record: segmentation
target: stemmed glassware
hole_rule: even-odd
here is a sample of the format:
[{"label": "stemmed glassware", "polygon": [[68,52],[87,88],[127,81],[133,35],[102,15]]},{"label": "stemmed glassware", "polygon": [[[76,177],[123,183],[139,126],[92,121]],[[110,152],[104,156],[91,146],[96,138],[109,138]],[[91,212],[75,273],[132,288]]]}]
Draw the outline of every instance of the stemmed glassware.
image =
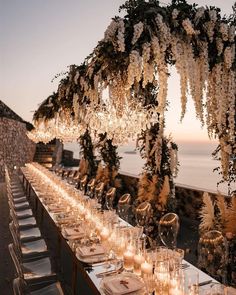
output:
[{"label": "stemmed glassware", "polygon": [[115,187],[111,187],[113,188],[110,188],[107,192],[105,196],[105,204],[107,209],[109,210],[113,210],[114,201],[116,192],[116,188]]},{"label": "stemmed glassware", "polygon": [[177,242],[177,237],[179,230],[179,218],[177,214],[173,213],[168,213],[161,217],[158,227],[159,236],[163,244],[167,247],[171,249],[172,249],[176,248]]},{"label": "stemmed glassware", "polygon": [[118,202],[117,211],[119,216],[126,221],[128,221],[128,214],[130,207],[131,199],[131,195],[129,193],[125,193],[127,194],[122,195],[119,200]]},{"label": "stemmed glassware", "polygon": [[148,228],[151,216],[152,216],[152,208],[150,203],[146,201],[137,206],[137,207],[135,210],[135,216],[138,227],[139,226],[143,227],[145,233],[146,232],[148,235]]}]

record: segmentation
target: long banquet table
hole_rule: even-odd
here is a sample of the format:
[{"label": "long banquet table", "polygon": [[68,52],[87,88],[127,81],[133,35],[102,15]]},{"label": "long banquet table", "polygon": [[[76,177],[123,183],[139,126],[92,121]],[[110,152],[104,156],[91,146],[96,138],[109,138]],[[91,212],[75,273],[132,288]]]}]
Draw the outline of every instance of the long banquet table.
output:
[{"label": "long banquet table", "polygon": [[[34,185],[34,183],[30,182],[27,176],[27,167],[23,167],[21,170],[23,177],[23,184],[26,190],[26,192],[31,204],[40,228],[48,241],[50,253],[52,253],[53,257],[56,262],[54,266],[62,281],[68,294],[83,295],[101,294],[99,288],[102,278],[98,278],[96,275],[104,271],[104,264],[94,264],[89,265],[82,262],[78,259],[69,242],[62,234],[60,229],[56,223],[54,214],[50,212],[47,207],[42,201],[41,195],[42,191],[39,193]],[[198,271],[199,275],[199,283],[210,280],[216,282],[215,280],[205,273],[189,263],[190,267],[187,269],[194,269]],[[200,294],[204,293],[203,291],[209,288],[209,284],[200,288]],[[45,189],[45,194],[48,194]]]}]

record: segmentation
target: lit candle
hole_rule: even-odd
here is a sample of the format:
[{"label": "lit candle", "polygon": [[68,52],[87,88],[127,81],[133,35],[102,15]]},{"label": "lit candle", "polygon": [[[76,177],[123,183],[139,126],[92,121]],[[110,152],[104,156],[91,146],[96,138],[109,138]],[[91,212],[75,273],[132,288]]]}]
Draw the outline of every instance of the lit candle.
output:
[{"label": "lit candle", "polygon": [[138,275],[141,275],[141,265],[144,261],[144,257],[142,255],[138,254],[136,255],[134,255],[134,273]]},{"label": "lit candle", "polygon": [[102,241],[106,241],[108,238],[109,234],[109,230],[107,228],[103,228],[101,232],[100,233],[101,239]]},{"label": "lit candle", "polygon": [[123,256],[124,264],[124,268],[127,270],[131,270],[133,269],[134,257],[134,253],[131,251],[127,249],[124,253]]},{"label": "lit candle", "polygon": [[122,259],[123,257],[124,252],[125,248],[125,243],[122,241],[119,242],[121,243],[117,243],[116,248],[116,254],[118,259]]},{"label": "lit candle", "polygon": [[152,264],[147,262],[148,261],[144,261],[141,265],[141,270],[142,274],[152,274],[153,270],[153,266]]}]

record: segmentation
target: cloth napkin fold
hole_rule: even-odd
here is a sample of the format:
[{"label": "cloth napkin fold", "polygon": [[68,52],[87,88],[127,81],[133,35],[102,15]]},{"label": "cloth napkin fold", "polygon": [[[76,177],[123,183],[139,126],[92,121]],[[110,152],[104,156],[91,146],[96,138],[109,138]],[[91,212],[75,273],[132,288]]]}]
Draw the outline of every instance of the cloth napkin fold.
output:
[{"label": "cloth napkin fold", "polygon": [[143,288],[145,286],[144,285],[139,279],[135,277],[121,276],[116,276],[104,282],[104,288],[109,294],[114,295],[122,295],[137,291]]},{"label": "cloth napkin fold", "polygon": [[49,212],[50,211],[54,213],[58,213],[64,211],[64,208],[60,207],[59,207],[56,205],[48,205]]},{"label": "cloth napkin fold", "polygon": [[64,228],[64,233],[67,238],[76,238],[74,237],[78,238],[84,236],[84,231],[83,229],[73,228],[67,227],[69,228]]},{"label": "cloth napkin fold", "polygon": [[89,257],[92,256],[105,254],[105,251],[101,244],[100,246],[98,243],[98,245],[86,246],[84,246],[78,247],[78,250],[81,256],[85,257]]}]

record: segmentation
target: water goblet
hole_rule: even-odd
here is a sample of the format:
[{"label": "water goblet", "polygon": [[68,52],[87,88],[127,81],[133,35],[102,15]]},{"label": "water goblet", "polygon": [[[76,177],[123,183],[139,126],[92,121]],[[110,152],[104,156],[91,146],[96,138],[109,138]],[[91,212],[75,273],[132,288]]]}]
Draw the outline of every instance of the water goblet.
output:
[{"label": "water goblet", "polygon": [[158,229],[159,235],[161,240],[163,244],[169,248],[173,249],[176,248],[177,241],[177,237],[179,230],[179,218],[177,214],[173,213],[168,213],[161,217],[161,218],[159,222]]},{"label": "water goblet", "polygon": [[145,231],[148,227],[149,222],[152,215],[152,208],[150,203],[146,201],[137,206],[137,208],[135,210],[135,215],[136,221],[139,226],[143,226]]},{"label": "water goblet", "polygon": [[105,196],[105,201],[106,207],[108,210],[112,210],[113,208],[114,201],[116,192],[116,188],[115,187],[111,187],[113,188],[110,188],[107,192]]},{"label": "water goblet", "polygon": [[130,207],[131,199],[131,195],[127,193],[123,195],[122,195],[119,200],[118,203],[117,210],[120,217],[125,220],[128,221],[128,214]]}]

